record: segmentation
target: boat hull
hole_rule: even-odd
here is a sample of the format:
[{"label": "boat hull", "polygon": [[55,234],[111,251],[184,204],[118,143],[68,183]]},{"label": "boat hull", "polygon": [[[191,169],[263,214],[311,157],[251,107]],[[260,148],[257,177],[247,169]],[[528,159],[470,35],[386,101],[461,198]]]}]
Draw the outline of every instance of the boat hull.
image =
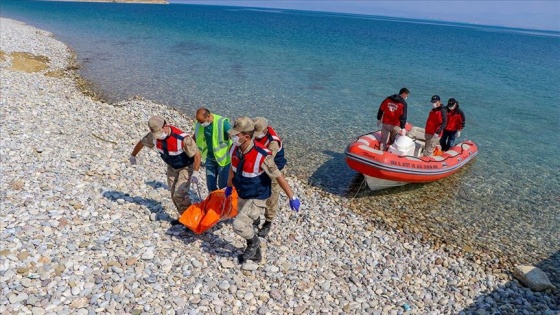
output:
[{"label": "boat hull", "polygon": [[[476,157],[478,153],[478,149],[475,143],[467,140],[459,143],[448,150],[442,156],[430,157],[423,157],[419,150],[413,155],[405,155],[401,156],[385,151],[379,150],[380,131],[370,134],[362,135],[346,148],[346,163],[353,169],[365,175],[369,187],[374,190],[403,185],[409,183],[423,183],[436,181],[453,174]],[[417,146],[421,149],[423,142],[419,139]]]}]

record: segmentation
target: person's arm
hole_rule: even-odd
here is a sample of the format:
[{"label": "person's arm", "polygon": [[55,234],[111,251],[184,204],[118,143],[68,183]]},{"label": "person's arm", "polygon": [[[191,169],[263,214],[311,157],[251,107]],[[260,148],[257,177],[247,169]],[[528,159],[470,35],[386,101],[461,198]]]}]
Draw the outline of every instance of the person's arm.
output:
[{"label": "person's arm", "polygon": [[194,161],[193,168],[194,171],[198,171],[200,167],[201,161],[201,154],[194,140],[191,136],[186,136],[183,140],[183,149],[189,157],[194,157]]},{"label": "person's arm", "polygon": [[223,127],[224,133],[224,139],[229,139],[229,135],[228,131],[231,129],[231,125],[229,121],[229,119],[225,119],[224,122],[224,129]]},{"label": "person's arm", "polygon": [[464,112],[460,109],[459,108],[459,112],[461,119],[461,125],[459,130],[462,130],[465,126],[466,121],[465,118]]},{"label": "person's arm", "polygon": [[278,152],[280,148],[279,143],[276,141],[271,141],[267,148],[272,152],[272,156],[275,157]]},{"label": "person's arm", "polygon": [[383,111],[382,108],[385,101],[384,101],[380,104],[377,115],[377,120],[381,121],[379,120],[381,120],[383,115]]},{"label": "person's arm", "polygon": [[139,152],[141,151],[144,146],[144,145],[141,139],[135,146],[131,154],[132,157],[136,157]]},{"label": "person's arm", "polygon": [[234,172],[232,167],[231,166],[230,164],[229,172],[228,176],[227,187],[232,187],[233,185]]},{"label": "person's arm", "polygon": [[403,104],[403,112],[400,117],[400,126],[403,130],[404,129],[406,124],[407,118],[407,106],[406,102],[404,103]]},{"label": "person's arm", "polygon": [[290,187],[283,175],[281,175],[276,178],[276,180],[279,185],[283,190],[286,194],[291,201],[295,196],[294,196],[293,192]]},{"label": "person's arm", "polygon": [[447,124],[447,111],[445,109],[441,109],[442,122],[440,126],[436,131],[436,135],[437,133],[439,135],[445,128]]}]

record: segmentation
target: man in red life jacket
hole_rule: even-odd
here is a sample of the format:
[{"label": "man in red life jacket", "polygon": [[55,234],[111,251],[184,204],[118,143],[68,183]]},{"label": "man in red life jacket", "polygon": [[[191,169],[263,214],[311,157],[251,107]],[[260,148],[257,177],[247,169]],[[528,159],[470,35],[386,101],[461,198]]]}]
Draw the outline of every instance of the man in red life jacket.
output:
[{"label": "man in red life jacket", "polygon": [[[198,183],[199,171],[201,157],[195,142],[189,135],[176,127],[167,123],[162,117],[156,116],[152,116],[148,121],[150,132],[143,137],[136,145],[133,150],[129,159],[131,164],[137,164],[136,157],[143,147],[153,148],[159,153],[161,158],[167,165],[167,183],[171,193],[171,197],[180,216],[191,204],[188,193],[190,182]],[[178,220],[173,220],[171,224],[179,224]]]},{"label": "man in red life jacket", "polygon": [[[257,143],[270,150],[277,166],[284,177],[285,173],[287,161],[284,155],[284,150],[282,141],[273,128],[269,125],[267,120],[261,116],[253,119],[255,126],[254,141]],[[266,237],[270,230],[272,222],[276,214],[278,207],[278,201],[281,189],[277,181],[272,181],[271,196],[266,200],[265,222],[258,232],[258,236],[262,237]]]},{"label": "man in red life jacket", "polygon": [[387,149],[387,141],[393,142],[397,133],[404,135],[406,132],[405,128],[407,117],[407,105],[406,100],[410,93],[407,88],[403,88],[399,91],[399,95],[395,94],[388,97],[381,103],[377,114],[378,126],[382,125],[381,134],[380,149],[384,151]]},{"label": "man in red life jacket", "polygon": [[271,195],[271,180],[276,180],[288,197],[291,209],[298,212],[300,205],[300,201],[293,193],[288,183],[278,168],[270,151],[253,141],[254,123],[249,117],[242,116],[236,120],[234,126],[229,132],[233,145],[231,149],[231,168],[225,193],[226,197],[230,197],[233,185],[236,189],[239,197],[238,202],[238,214],[233,223],[234,232],[247,241],[247,246],[243,254],[238,256],[239,262],[243,263],[247,260],[260,262],[262,258],[259,237],[254,232],[254,223],[266,208],[266,201]]},{"label": "man in red life jacket", "polygon": [[424,156],[430,157],[433,156],[433,152],[436,147],[439,143],[442,132],[446,126],[447,122],[447,114],[445,108],[441,104],[441,100],[438,95],[434,95],[431,99],[432,108],[427,119],[425,129],[425,140]]},{"label": "man in red life jacket", "polygon": [[440,143],[444,152],[453,147],[456,138],[460,137],[461,131],[465,125],[465,116],[463,111],[459,107],[459,102],[453,98],[449,98],[447,106],[447,124],[444,130]]}]

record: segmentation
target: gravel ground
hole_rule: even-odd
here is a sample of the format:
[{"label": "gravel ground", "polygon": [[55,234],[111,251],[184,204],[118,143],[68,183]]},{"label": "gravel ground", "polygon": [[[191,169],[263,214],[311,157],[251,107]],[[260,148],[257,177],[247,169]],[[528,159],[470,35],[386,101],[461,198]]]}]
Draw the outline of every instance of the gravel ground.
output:
[{"label": "gravel ground", "polygon": [[[47,33],[9,19],[1,19],[1,101],[2,115],[0,151],[1,161],[0,192],[1,201],[0,268],[0,314],[385,314],[560,314],[560,296],[557,290],[537,293],[521,286],[506,273],[489,271],[479,262],[468,260],[445,248],[433,246],[388,227],[384,228],[347,209],[348,200],[311,187],[293,177],[287,179],[303,202],[300,214],[291,213],[284,195],[280,201],[282,206],[270,236],[263,242],[265,263],[238,265],[235,257],[244,249],[244,241],[233,233],[229,220],[198,237],[182,227],[170,227],[169,220],[176,216],[165,182],[165,166],[155,152],[144,150],[139,155],[139,165],[128,165],[128,157],[134,145],[147,130],[146,120],[157,113],[185,130],[191,130],[192,119],[170,108],[139,99],[110,104],[94,100],[81,92],[72,72],[70,49]],[[23,52],[48,57],[50,68],[37,72],[9,71],[13,52]],[[45,75],[52,72],[67,73],[62,77]]]}]

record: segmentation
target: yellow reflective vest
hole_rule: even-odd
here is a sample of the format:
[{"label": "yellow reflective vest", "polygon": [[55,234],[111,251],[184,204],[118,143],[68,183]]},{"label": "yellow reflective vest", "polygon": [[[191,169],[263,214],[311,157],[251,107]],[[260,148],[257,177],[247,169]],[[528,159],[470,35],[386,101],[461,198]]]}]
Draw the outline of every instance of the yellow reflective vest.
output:
[{"label": "yellow reflective vest", "polygon": [[[232,142],[229,138],[224,138],[224,123],[230,119],[214,114],[213,113],[212,132],[212,145],[214,157],[217,162],[221,167],[230,164],[229,150],[231,146]],[[204,134],[204,127],[198,122],[196,122],[194,127],[196,144],[201,152],[202,160],[205,161],[207,156],[208,150]]]}]

